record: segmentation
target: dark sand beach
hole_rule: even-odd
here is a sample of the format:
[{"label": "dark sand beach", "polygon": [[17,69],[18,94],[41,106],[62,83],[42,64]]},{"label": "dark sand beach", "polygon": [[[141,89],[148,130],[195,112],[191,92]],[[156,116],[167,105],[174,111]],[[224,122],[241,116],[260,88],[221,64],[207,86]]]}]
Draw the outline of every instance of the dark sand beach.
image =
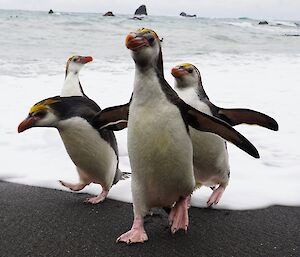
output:
[{"label": "dark sand beach", "polygon": [[240,211],[234,211],[190,208],[190,225],[188,234],[181,232],[171,237],[167,223],[167,216],[163,211],[155,210],[153,216],[146,219],[145,227],[148,233],[149,241],[143,244],[129,246],[115,243],[117,237],[130,228],[133,214],[131,204],[111,200],[107,199],[104,203],[95,206],[83,204],[86,194],[76,194],[54,190],[9,183],[0,182],[1,201],[0,206],[0,257],[29,256],[102,256],[109,257],[118,256],[125,257],[144,256],[180,256],[184,257],[195,256],[211,256],[215,257],[224,256],[266,256],[271,257],[300,256],[300,208],[276,206],[258,210]]}]

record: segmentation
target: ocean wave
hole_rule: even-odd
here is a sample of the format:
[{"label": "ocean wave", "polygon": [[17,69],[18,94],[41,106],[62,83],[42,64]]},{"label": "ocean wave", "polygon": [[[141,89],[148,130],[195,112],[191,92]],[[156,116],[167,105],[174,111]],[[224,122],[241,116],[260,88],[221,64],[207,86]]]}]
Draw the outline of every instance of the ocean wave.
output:
[{"label": "ocean wave", "polygon": [[272,21],[271,21],[268,23],[272,26],[277,26],[292,27],[297,27],[297,23],[293,22],[283,21],[277,20],[279,21],[274,20]]},{"label": "ocean wave", "polygon": [[253,28],[254,26],[255,25],[251,22],[224,22],[222,23],[226,24],[239,27],[246,28]]}]

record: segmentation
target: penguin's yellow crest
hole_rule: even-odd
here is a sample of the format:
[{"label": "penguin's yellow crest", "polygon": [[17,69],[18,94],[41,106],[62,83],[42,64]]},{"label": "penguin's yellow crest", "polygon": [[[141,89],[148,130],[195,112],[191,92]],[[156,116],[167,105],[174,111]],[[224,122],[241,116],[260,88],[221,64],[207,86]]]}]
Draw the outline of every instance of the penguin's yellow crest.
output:
[{"label": "penguin's yellow crest", "polygon": [[139,33],[144,33],[142,34],[147,33],[151,33],[157,38],[158,38],[157,34],[155,34],[157,33],[152,30],[147,28],[141,28],[136,31]]},{"label": "penguin's yellow crest", "polygon": [[186,67],[184,68],[188,67],[193,66],[192,64],[188,63],[184,63],[177,66],[179,66]]},{"label": "penguin's yellow crest", "polygon": [[54,103],[59,102],[61,101],[59,100],[53,99],[49,98],[51,99],[47,99],[40,102],[31,107],[30,112],[30,114],[33,114],[41,110],[48,109],[48,106]]}]

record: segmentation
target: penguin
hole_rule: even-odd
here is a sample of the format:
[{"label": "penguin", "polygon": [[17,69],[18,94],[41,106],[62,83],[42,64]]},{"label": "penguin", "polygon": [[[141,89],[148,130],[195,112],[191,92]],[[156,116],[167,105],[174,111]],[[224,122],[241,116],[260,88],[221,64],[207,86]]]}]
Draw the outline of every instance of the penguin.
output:
[{"label": "penguin", "polygon": [[[274,119],[262,113],[247,109],[225,109],[218,107],[211,103],[203,87],[199,70],[193,64],[185,63],[176,66],[172,68],[171,73],[175,79],[175,90],[179,96],[187,103],[196,109],[211,116],[217,117],[234,126],[242,123],[255,124],[265,127],[272,130],[278,130],[278,124]],[[230,171],[229,160],[226,141],[219,136],[211,133],[200,132],[190,127],[190,133],[193,145],[193,159],[195,180],[198,187],[202,185],[211,187],[213,191],[207,202],[208,206],[219,202],[228,184],[230,176]]]},{"label": "penguin", "polygon": [[101,109],[96,103],[87,97],[77,96],[65,97],[55,96],[43,100],[33,105],[26,119],[21,122],[18,127],[18,132],[20,133],[33,127],[52,127],[57,129],[60,135],[69,156],[77,168],[80,178],[80,182],[76,184],[67,183],[61,181],[62,184],[74,191],[79,191],[92,182],[102,185],[102,191],[98,196],[86,199],[86,203],[96,204],[104,201],[112,185],[118,182],[121,178],[122,174],[118,167],[119,163],[117,142],[113,132],[106,129],[99,130],[93,126],[93,118]]},{"label": "penguin", "polygon": [[66,66],[65,75],[65,79],[64,84],[62,88],[60,96],[62,97],[77,96],[83,96],[87,97],[84,92],[80,82],[79,79],[79,73],[80,71],[86,63],[93,61],[93,58],[90,56],[73,56],[68,59]]},{"label": "penguin", "polygon": [[[87,97],[83,90],[82,86],[79,80],[79,73],[80,71],[86,63],[93,61],[92,56],[73,56],[68,59],[66,66],[65,77],[64,84],[60,96],[65,97],[78,96]],[[71,190],[76,191],[83,189],[87,183],[83,182],[90,176],[84,172],[77,167],[76,166],[80,180],[80,182],[76,184],[60,180],[59,182],[64,186]],[[125,178],[129,177],[129,173],[125,173],[121,173],[121,179],[125,179]]]},{"label": "penguin", "polygon": [[135,64],[135,73],[133,94],[128,104],[110,108],[96,115],[93,123],[101,128],[119,129],[118,125],[125,126],[127,122],[128,132],[128,151],[132,172],[131,190],[132,190],[134,217],[132,229],[118,237],[117,242],[124,242],[128,244],[147,241],[148,237],[144,227],[144,218],[152,207],[170,207],[169,221],[171,226],[171,232],[174,233],[180,229],[187,231],[188,223],[188,212],[189,198],[195,187],[192,158],[192,144],[189,133],[189,125],[199,130],[215,133],[230,141],[254,157],[260,158],[256,148],[244,137],[225,122],[198,111],[181,100],[164,78],[162,72],[162,52],[159,38],[153,30],[143,28],[128,34],[125,41],[126,46],[130,51]]},{"label": "penguin", "polygon": [[200,72],[197,67],[193,65],[188,63],[184,63],[176,66],[172,68],[171,73],[175,79],[175,90],[182,99],[194,107],[200,104],[200,101],[205,107],[206,113],[223,120],[233,126],[241,124],[258,125],[274,131],[278,131],[279,126],[275,119],[263,113],[254,110],[242,108],[235,108],[227,109],[219,107],[210,102],[210,100],[205,91],[203,86]]},{"label": "penguin", "polygon": [[[83,90],[82,86],[79,79],[79,73],[80,71],[86,63],[93,61],[93,57],[91,56],[71,56],[67,61],[65,72],[65,79],[61,92],[60,96],[63,97],[67,97],[78,96],[87,97]],[[80,182],[76,184],[60,180],[59,181],[62,185],[70,189],[70,190],[77,191],[82,190],[87,184],[83,181],[88,180],[84,177],[88,176],[82,171],[77,167],[76,166],[80,181]]]}]

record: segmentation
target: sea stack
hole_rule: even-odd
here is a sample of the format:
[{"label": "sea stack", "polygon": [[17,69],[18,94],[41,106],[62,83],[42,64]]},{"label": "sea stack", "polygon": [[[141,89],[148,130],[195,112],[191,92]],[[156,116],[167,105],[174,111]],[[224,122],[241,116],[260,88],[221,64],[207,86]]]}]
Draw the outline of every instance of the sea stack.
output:
[{"label": "sea stack", "polygon": [[138,8],[137,8],[134,14],[135,15],[147,15],[147,13],[146,6],[144,5],[142,5]]},{"label": "sea stack", "polygon": [[112,11],[109,11],[104,14],[102,15],[105,16],[115,16]]}]

